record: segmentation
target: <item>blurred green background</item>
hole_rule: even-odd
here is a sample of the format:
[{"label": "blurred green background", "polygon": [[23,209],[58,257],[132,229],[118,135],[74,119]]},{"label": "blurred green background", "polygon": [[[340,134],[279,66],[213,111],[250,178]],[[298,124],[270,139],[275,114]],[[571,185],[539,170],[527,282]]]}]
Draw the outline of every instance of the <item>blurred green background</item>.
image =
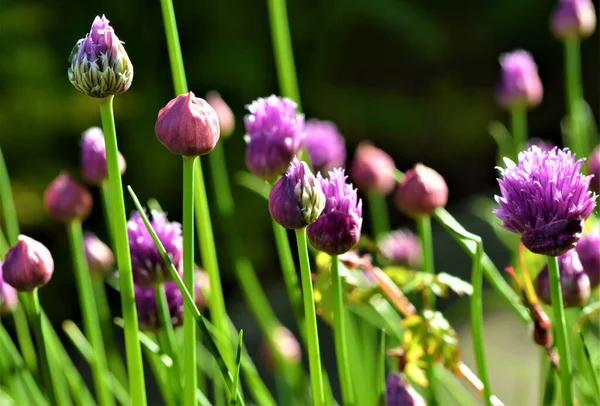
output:
[{"label": "blurred green background", "polygon": [[[369,139],[392,155],[402,171],[420,161],[444,174],[450,189],[450,211],[466,224],[467,228],[484,236],[486,249],[501,269],[507,261],[507,251],[495,242],[490,228],[470,214],[468,199],[477,194],[492,195],[495,191],[495,143],[486,130],[491,119],[507,121],[507,115],[494,103],[494,92],[499,74],[498,54],[520,48],[531,51],[537,63],[545,89],[544,103],[530,114],[530,135],[558,142],[564,109],[562,46],[549,32],[548,20],[555,1],[490,0],[486,1],[292,0],[288,3],[293,47],[305,116],[333,120],[346,138],[350,157],[358,141]],[[173,220],[181,221],[181,161],[158,144],[153,129],[158,110],[174,97],[159,2],[137,0],[101,2],[2,0],[0,4],[0,141],[12,180],[22,231],[46,243],[57,259],[54,280],[41,292],[43,304],[56,322],[67,318],[80,319],[63,227],[49,219],[42,205],[43,188],[63,169],[78,175],[80,133],[89,127],[100,124],[97,101],[78,93],[67,80],[68,55],[78,39],[84,37],[96,15],[105,13],[125,46],[136,70],[131,90],[115,99],[115,111],[120,150],[128,161],[123,183],[131,185],[142,200],[155,196]],[[216,88],[237,115],[237,130],[225,143],[230,175],[245,169],[242,119],[245,105],[256,98],[278,92],[265,1],[222,0],[216,1],[174,1],[189,87],[198,97]],[[247,249],[283,320],[293,324],[282,287],[265,201],[239,186],[234,187],[238,224]],[[465,254],[439,229],[434,227],[437,269],[468,278],[470,266]],[[596,33],[582,48],[585,95],[594,112],[599,112],[599,37]],[[245,331],[246,345],[253,347],[252,323],[246,316],[225,252],[221,252],[221,267],[229,308]],[[106,237],[99,203],[84,226]],[[410,223],[389,205],[394,225]],[[214,223],[218,247],[222,247],[223,230]],[[369,218],[365,218],[364,231],[369,232]],[[127,200],[128,211],[134,206]]]}]

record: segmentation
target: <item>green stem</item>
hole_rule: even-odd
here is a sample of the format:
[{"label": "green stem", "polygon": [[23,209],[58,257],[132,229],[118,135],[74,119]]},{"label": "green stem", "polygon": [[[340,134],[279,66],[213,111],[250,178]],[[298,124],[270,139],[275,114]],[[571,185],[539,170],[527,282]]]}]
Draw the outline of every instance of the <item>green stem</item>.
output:
[{"label": "green stem", "polygon": [[13,310],[13,315],[17,339],[27,369],[34,374],[36,374],[38,370],[38,363],[36,354],[28,323],[26,314],[22,303],[18,303],[17,307]]},{"label": "green stem", "polygon": [[527,123],[527,113],[526,106],[522,105],[516,107],[511,110],[511,122],[513,145],[514,150],[516,154],[512,157],[514,161],[520,152],[526,149],[527,143],[528,134]]},{"label": "green stem", "polygon": [[317,406],[324,405],[323,373],[321,369],[320,352],[313,290],[312,283],[312,277],[308,252],[306,233],[306,228],[296,230],[297,245],[300,264],[304,306],[304,310],[306,317],[306,330],[308,341],[309,364],[310,376],[313,398],[313,404]]},{"label": "green stem", "polygon": [[569,145],[574,153],[579,157],[584,157],[589,156],[589,144],[588,133],[582,125],[582,116],[581,105],[583,101],[583,91],[581,75],[580,39],[567,39],[564,44],[565,68],[566,104],[567,104],[569,124]]},{"label": "green stem", "polygon": [[14,203],[9,176],[2,151],[0,147],[0,206],[6,228],[8,240],[10,246],[16,244],[19,234],[19,229],[18,220]]},{"label": "green stem", "polygon": [[101,185],[100,189],[104,216],[106,222],[107,232],[109,237],[110,245],[114,252],[115,248],[115,241],[114,220],[111,215],[110,198],[110,186],[108,182],[104,181]]},{"label": "green stem", "polygon": [[[422,255],[422,271],[431,275],[435,275],[434,264],[434,258],[433,243],[431,225],[431,220],[430,216],[422,216],[416,220],[417,229],[421,245]],[[427,293],[425,295],[425,308],[435,309],[435,304],[436,298],[431,289],[427,289]]]},{"label": "green stem", "polygon": [[118,150],[112,103],[113,95],[100,100],[100,111],[105,139],[110,192],[110,206],[114,225],[115,251],[119,273],[120,289],[124,327],[125,345],[129,378],[129,390],[133,404],[140,406],[146,405],[146,397],[141,352],[138,336],[139,329],[134,297],[133,278],[127,231],[127,224],[123,194],[121,177],[118,160]]},{"label": "green stem", "polygon": [[338,370],[342,395],[342,401],[344,405],[353,405],[355,401],[349,361],[346,334],[345,317],[343,303],[343,297],[342,284],[339,272],[339,263],[337,255],[331,256],[332,272],[332,279],[334,302],[334,336],[336,356]]},{"label": "green stem", "polygon": [[99,405],[104,406],[114,405],[115,403],[105,377],[108,370],[106,360],[106,356],[97,309],[94,297],[94,293],[90,274],[86,260],[81,222],[75,219],[68,224],[68,236],[74,265],[75,275],[80,307],[82,312],[85,334],[94,350],[96,357],[95,361],[91,365],[93,379]]},{"label": "green stem", "polygon": [[574,397],[571,379],[572,379],[572,374],[571,359],[567,334],[567,329],[563,304],[563,300],[558,261],[557,257],[547,256],[551,299],[554,315],[555,331],[556,339],[559,355],[560,374],[563,403],[564,405],[574,405]]},{"label": "green stem", "polygon": [[372,229],[372,235],[375,241],[384,234],[390,232],[390,224],[385,196],[381,196],[376,194],[368,194],[368,204]]},{"label": "green stem", "polygon": [[174,88],[176,95],[187,93],[188,89],[180,44],[179,39],[175,14],[172,0],[160,0],[165,30],[168,51]]},{"label": "green stem", "polygon": [[170,386],[174,391],[176,399],[181,392],[181,384],[180,377],[182,372],[180,368],[179,357],[176,338],[173,327],[166,297],[164,286],[165,285],[161,284],[155,287],[155,296],[157,304],[159,324],[161,328],[157,334],[161,343],[162,350],[171,357],[173,363],[171,367],[167,372],[170,380]]}]

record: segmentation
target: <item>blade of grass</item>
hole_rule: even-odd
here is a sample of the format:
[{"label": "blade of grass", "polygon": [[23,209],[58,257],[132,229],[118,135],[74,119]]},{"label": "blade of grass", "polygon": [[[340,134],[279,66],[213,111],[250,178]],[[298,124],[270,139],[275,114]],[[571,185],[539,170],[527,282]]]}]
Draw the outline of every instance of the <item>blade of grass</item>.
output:
[{"label": "blade of grass", "polygon": [[594,366],[586,343],[584,335],[581,331],[579,334],[581,341],[585,357],[584,358],[584,362],[585,366],[583,367],[588,370],[588,374],[591,378],[592,383],[596,397],[596,399],[600,399],[600,378]]},{"label": "blade of grass", "polygon": [[385,405],[387,404],[386,397],[386,376],[385,372],[386,356],[386,334],[385,330],[379,330],[379,345],[377,359],[377,384],[376,386],[377,390],[380,394],[378,398],[378,404]]},{"label": "blade of grass", "polygon": [[19,234],[19,226],[11,188],[11,184],[8,172],[2,151],[0,147],[0,206],[6,229],[9,245],[12,246],[17,242]]},{"label": "blade of grass", "polygon": [[[233,384],[232,389],[232,393],[236,393],[238,391],[239,381],[240,368],[241,364],[241,358],[243,346],[243,330],[240,330],[239,333],[238,344],[236,356],[236,368],[234,376]],[[237,397],[233,396],[229,404],[233,406],[237,405]]]}]

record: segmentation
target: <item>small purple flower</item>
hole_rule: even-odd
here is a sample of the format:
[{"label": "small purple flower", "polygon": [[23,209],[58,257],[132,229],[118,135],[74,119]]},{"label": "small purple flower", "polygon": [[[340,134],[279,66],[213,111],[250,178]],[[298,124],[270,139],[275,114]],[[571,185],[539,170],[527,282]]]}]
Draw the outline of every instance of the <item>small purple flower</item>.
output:
[{"label": "small purple flower", "polygon": [[[85,131],[82,136],[81,157],[81,171],[83,179],[88,183],[92,185],[99,185],[108,179],[108,173],[106,157],[106,150],[104,136],[102,130],[98,127],[92,127]],[[126,163],[122,155],[118,152],[118,157],[120,173],[123,174],[126,168]]]},{"label": "small purple flower", "polygon": [[250,113],[244,117],[245,126],[247,134],[244,138],[247,144],[246,157],[246,163],[250,171],[257,176],[267,180],[274,180],[283,174],[294,156],[300,151],[304,143],[304,115],[296,113],[297,104],[289,99],[273,96],[266,98],[260,98],[246,106]]},{"label": "small purple flower", "polygon": [[44,202],[47,210],[51,217],[59,221],[67,223],[76,220],[82,221],[89,216],[93,206],[93,198],[85,186],[80,184],[67,173],[63,172],[52,181],[46,189],[44,195]]},{"label": "small purple flower", "polygon": [[446,206],[448,198],[448,188],[444,179],[438,172],[418,162],[413,168],[407,171],[404,177],[398,184],[394,197],[395,203],[400,210],[409,216],[414,217],[418,217],[430,215],[436,210]]},{"label": "small purple flower", "polygon": [[[136,284],[134,286],[135,300],[140,327],[143,330],[157,331],[161,328],[158,312],[158,307],[154,287],[143,288]],[[183,318],[184,300],[180,290],[175,282],[163,283],[167,304],[171,319],[171,324],[175,327],[183,325]]]},{"label": "small purple flower", "polygon": [[590,284],[592,289],[600,284],[600,232],[596,231],[583,235],[576,246],[576,250],[583,267],[590,280]]},{"label": "small purple flower", "polygon": [[[588,301],[590,294],[590,281],[588,276],[584,271],[576,250],[571,250],[558,257],[560,281],[563,298],[563,305],[566,307],[578,307],[582,306]],[[535,291],[541,301],[549,305],[551,304],[551,298],[549,280],[548,267],[546,266],[538,275],[535,282]]]},{"label": "small purple flower", "polygon": [[20,235],[17,242],[6,254],[5,261],[2,267],[4,282],[7,283],[18,291],[31,291],[48,283],[52,276],[54,269],[54,262],[50,252],[43,244],[27,236]]},{"label": "small purple flower", "polygon": [[325,205],[325,196],[318,181],[314,176],[305,162],[299,161],[295,156],[286,172],[275,184],[270,193],[269,200],[269,210],[274,220],[286,229],[301,229],[314,222],[320,215]]},{"label": "small purple flower", "polygon": [[556,148],[546,153],[536,146],[533,146],[518,155],[518,164],[505,157],[506,169],[499,168],[502,179],[498,179],[502,196],[494,197],[501,207],[493,211],[502,221],[502,226],[510,231],[521,234],[521,241],[531,252],[552,256],[560,256],[575,246],[581,235],[584,221],[593,211],[597,196],[588,190],[591,176],[584,176],[579,172],[584,160],[575,161],[570,151],[566,148],[562,150]]},{"label": "small purple flower", "polygon": [[111,249],[94,234],[89,232],[84,234],[84,246],[86,258],[90,272],[93,276],[103,278],[113,271],[115,268],[115,260]]},{"label": "small purple flower", "polygon": [[113,29],[109,24],[109,20],[104,17],[97,16],[93,23],[89,34],[75,45],[70,58],[71,65],[68,70],[68,77],[72,84],[81,92],[91,97],[102,98],[123,93],[129,89],[133,79],[133,67],[121,42],[115,34]]},{"label": "small purple flower", "polygon": [[386,384],[386,406],[426,406],[426,402],[410,385],[399,373],[391,373],[387,375]]},{"label": "small purple flower", "polygon": [[[127,224],[134,282],[141,287],[146,288],[152,287],[158,284],[173,280],[167,267],[145,226],[139,212],[134,212]],[[183,245],[181,226],[178,222],[168,222],[165,213],[153,211],[151,224],[164,247],[171,261],[178,270],[181,268]]]},{"label": "small purple flower", "polygon": [[2,267],[2,263],[0,260],[0,316],[3,315],[10,314],[14,310],[18,303],[18,299],[17,292],[13,287],[4,281],[2,274],[3,274]]},{"label": "small purple flower", "polygon": [[396,167],[392,158],[384,151],[366,142],[361,142],[357,147],[353,158],[349,167],[349,176],[360,192],[364,194],[374,194],[383,196],[388,194],[393,190],[396,183],[394,174]]},{"label": "small purple flower", "polygon": [[593,177],[590,182],[590,189],[594,192],[598,194],[600,193],[600,145],[598,145],[593,151],[590,156],[587,165],[587,173],[594,176]]},{"label": "small purple flower", "polygon": [[316,172],[327,173],[335,168],[345,168],[346,154],[345,141],[334,123],[329,121],[322,121],[313,119],[306,122],[305,129],[305,145],[313,167]]},{"label": "small purple flower", "polygon": [[500,56],[501,73],[501,81],[497,93],[497,97],[500,104],[507,109],[511,109],[522,106],[525,107],[535,107],[541,103],[543,95],[543,86],[538,74],[538,69],[530,53],[523,50],[518,50],[511,53],[504,54]]},{"label": "small purple flower", "polygon": [[551,20],[551,27],[554,34],[561,39],[579,39],[589,37],[595,31],[596,25],[596,14],[592,0],[559,0],[554,10]]},{"label": "small purple flower", "polygon": [[359,242],[362,223],[362,202],[358,199],[356,190],[351,185],[346,183],[346,177],[343,169],[335,169],[329,173],[328,178],[323,178],[320,173],[316,176],[326,197],[325,206],[319,218],[307,227],[307,236],[314,247],[331,255],[340,255],[352,249]]},{"label": "small purple flower", "polygon": [[379,250],[385,261],[390,262],[397,265],[406,266],[412,269],[418,269],[421,265],[422,258],[420,241],[409,229],[400,229],[392,232],[384,236],[379,240],[378,245]]},{"label": "small purple flower", "polygon": [[206,96],[206,100],[215,111],[217,115],[220,127],[220,135],[224,138],[229,138],[232,134],[235,128],[235,118],[231,109],[223,99],[219,93],[215,91],[209,91]]}]

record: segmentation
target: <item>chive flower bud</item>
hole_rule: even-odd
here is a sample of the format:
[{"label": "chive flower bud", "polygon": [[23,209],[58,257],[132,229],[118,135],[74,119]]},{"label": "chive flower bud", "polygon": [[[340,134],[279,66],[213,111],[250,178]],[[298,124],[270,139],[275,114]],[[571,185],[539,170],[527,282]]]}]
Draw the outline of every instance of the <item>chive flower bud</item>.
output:
[{"label": "chive flower bud", "polygon": [[270,193],[269,200],[269,210],[274,220],[286,229],[301,229],[314,222],[320,215],[325,205],[325,196],[318,181],[312,173],[306,163],[301,161],[294,157],[284,176],[281,177],[275,184]]},{"label": "chive flower bud", "polygon": [[[283,361],[291,365],[297,365],[301,362],[302,354],[300,345],[293,333],[283,326],[277,326],[272,333],[272,340]],[[267,340],[263,339],[261,342],[260,350],[264,364],[269,370],[274,371],[276,368],[276,359],[273,355]]]},{"label": "chive flower bud", "polygon": [[[172,280],[168,267],[161,256],[145,226],[139,212],[134,212],[127,223],[128,235],[132,261],[133,278],[135,283],[144,289]],[[168,222],[165,213],[152,211],[152,217],[151,224],[174,266],[179,270],[182,264],[183,238],[180,224],[176,222]]]},{"label": "chive flower bud", "polygon": [[346,177],[343,169],[335,169],[329,173],[328,178],[323,178],[319,172],[317,179],[320,184],[326,199],[324,208],[318,219],[307,227],[308,239],[314,247],[331,255],[340,255],[352,249],[359,242],[362,223],[362,202],[357,196],[357,192],[351,185],[346,183]]},{"label": "chive flower bud", "polygon": [[426,406],[426,402],[410,385],[399,373],[391,373],[387,375],[386,384],[386,406]]},{"label": "chive flower bud", "polygon": [[448,199],[448,189],[444,179],[438,172],[424,165],[418,163],[412,169],[407,171],[404,177],[398,184],[394,197],[397,207],[406,214],[412,217],[418,217],[430,215],[437,209],[445,207]]},{"label": "chive flower bud", "polygon": [[556,37],[563,40],[570,39],[581,39],[591,36],[595,30],[596,26],[596,14],[592,0],[559,0],[555,8],[551,18],[551,27],[552,31]]},{"label": "chive flower bud", "polygon": [[[590,281],[588,276],[584,271],[576,250],[571,250],[559,257],[558,256],[560,281],[563,297],[563,305],[566,307],[579,307],[584,305],[588,301],[590,294]],[[551,304],[551,299],[549,282],[548,267],[546,266],[538,275],[535,282],[535,291],[541,301],[549,305]]]},{"label": "chive flower bud", "polygon": [[5,261],[2,267],[4,282],[7,283],[18,291],[24,291],[28,292],[45,285],[50,280],[54,270],[54,262],[50,252],[43,244],[27,236],[20,235],[17,242],[6,254]]},{"label": "chive flower bud", "polygon": [[[106,157],[106,150],[104,136],[101,128],[97,127],[91,127],[83,133],[82,137],[81,154],[81,171],[83,179],[89,184],[98,186],[108,179],[108,173]],[[118,153],[119,168],[121,175],[125,172],[126,167],[126,163],[122,155]]]},{"label": "chive flower bud", "polygon": [[311,162],[315,172],[327,173],[335,168],[345,168],[346,154],[345,141],[334,123],[329,121],[322,121],[313,119],[306,122],[305,129],[305,145]]},{"label": "chive flower bud", "polygon": [[266,98],[260,98],[245,107],[251,112],[243,118],[247,134],[244,138],[247,144],[246,155],[246,164],[250,171],[257,176],[266,180],[274,180],[283,175],[292,159],[304,145],[304,115],[296,112],[298,105],[291,100],[273,95]]},{"label": "chive flower bud", "polygon": [[133,79],[133,66],[121,42],[115,34],[107,18],[97,16],[93,23],[89,34],[84,38],[78,41],[71,54],[70,59],[71,65],[68,70],[68,77],[75,88],[88,96],[102,98],[123,93],[129,89]]},{"label": "chive flower bud", "polygon": [[589,174],[594,176],[590,181],[590,189],[594,192],[598,194],[600,193],[600,145],[594,149],[589,158],[587,172]]},{"label": "chive flower bud", "polygon": [[66,223],[76,220],[82,221],[89,216],[93,205],[93,199],[87,188],[79,183],[66,172],[63,172],[52,181],[46,189],[44,195],[44,202],[47,210],[51,217],[59,221]]},{"label": "chive flower bud", "polygon": [[515,108],[524,107],[532,108],[537,106],[541,103],[543,96],[543,86],[538,74],[538,69],[530,53],[523,50],[518,50],[511,53],[507,53],[500,56],[501,74],[501,78],[499,87],[497,91],[497,98],[500,105],[506,109],[511,110]]},{"label": "chive flower bud", "polygon": [[521,242],[532,252],[544,255],[559,256],[573,248],[579,239],[583,228],[584,221],[593,211],[597,196],[588,191],[591,176],[584,176],[580,172],[584,159],[576,161],[569,150],[555,148],[548,152],[543,151],[535,145],[518,155],[518,164],[505,157],[506,169],[498,168],[503,179],[498,179],[501,195],[495,197],[500,207],[493,211],[502,222],[502,226],[510,231],[521,234]]},{"label": "chive flower bud", "polygon": [[0,260],[0,316],[10,314],[16,307],[18,302],[18,298],[16,290],[10,285],[4,281],[2,274],[3,274],[2,267],[2,263]]},{"label": "chive flower bud", "polygon": [[210,295],[210,284],[209,279],[207,273],[203,270],[201,268],[197,267],[195,271],[195,303],[200,311],[207,308],[207,299]]},{"label": "chive flower bud", "polygon": [[220,133],[219,120],[215,111],[206,101],[195,96],[191,91],[173,99],[159,111],[155,127],[155,133],[158,140],[173,154],[192,157],[206,154],[213,150],[219,139]]},{"label": "chive flower bud", "polygon": [[94,234],[89,232],[84,234],[84,248],[89,270],[93,277],[103,278],[115,270],[115,260],[111,249]]},{"label": "chive flower bud", "polygon": [[361,142],[357,147],[353,158],[349,167],[349,175],[351,180],[361,193],[366,194],[374,194],[383,196],[388,194],[393,190],[396,183],[394,173],[396,168],[393,159],[385,152],[369,143]]},{"label": "chive flower bud", "polygon": [[219,123],[220,129],[220,135],[224,138],[229,138],[233,134],[235,127],[235,118],[232,111],[225,101],[224,101],[219,93],[215,91],[209,91],[206,96],[206,100],[209,104],[215,111],[217,115]]},{"label": "chive flower bud", "polygon": [[378,247],[384,263],[386,262],[401,266],[405,266],[411,269],[416,269],[420,268],[422,259],[420,241],[409,229],[400,229],[383,236],[378,242]]},{"label": "chive flower bud", "polygon": [[[155,331],[159,330],[161,326],[158,311],[158,306],[154,287],[147,287],[145,288],[135,284],[134,289],[135,301],[139,319],[140,329],[144,330]],[[183,315],[184,303],[182,294],[175,282],[170,282],[163,285],[165,292],[166,300],[172,325],[176,327],[183,325]]]},{"label": "chive flower bud", "polygon": [[600,232],[591,232],[582,236],[576,246],[576,251],[583,267],[583,269],[590,279],[590,285],[592,289],[600,284]]}]

